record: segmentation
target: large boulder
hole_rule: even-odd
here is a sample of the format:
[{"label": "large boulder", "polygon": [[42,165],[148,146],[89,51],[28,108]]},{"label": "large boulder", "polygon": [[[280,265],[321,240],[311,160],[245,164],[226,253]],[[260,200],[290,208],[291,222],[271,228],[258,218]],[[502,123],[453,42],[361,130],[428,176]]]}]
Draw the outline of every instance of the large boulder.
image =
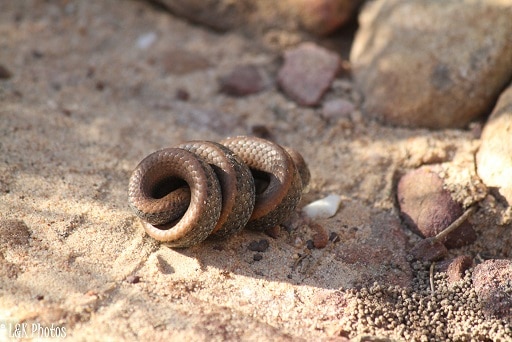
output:
[{"label": "large boulder", "polygon": [[430,1],[418,0],[381,0],[367,3],[360,16],[360,28],[355,38],[350,57],[356,84],[365,97],[363,109],[366,114],[388,124],[401,126],[435,128],[464,127],[472,120],[488,112],[504,87],[512,76],[512,51],[511,47],[512,27],[512,1],[465,0]]}]

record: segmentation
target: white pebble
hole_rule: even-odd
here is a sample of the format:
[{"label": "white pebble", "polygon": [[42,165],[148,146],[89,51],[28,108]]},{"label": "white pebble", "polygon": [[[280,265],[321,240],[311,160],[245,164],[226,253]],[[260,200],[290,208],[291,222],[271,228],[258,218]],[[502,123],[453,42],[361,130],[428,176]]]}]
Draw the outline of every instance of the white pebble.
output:
[{"label": "white pebble", "polygon": [[327,218],[331,217],[335,215],[338,209],[341,202],[341,196],[332,194],[324,198],[313,202],[303,207],[302,211],[309,217],[314,219],[319,218]]},{"label": "white pebble", "polygon": [[148,32],[138,37],[137,42],[137,47],[142,50],[145,50],[149,48],[156,40],[157,36],[155,32]]}]

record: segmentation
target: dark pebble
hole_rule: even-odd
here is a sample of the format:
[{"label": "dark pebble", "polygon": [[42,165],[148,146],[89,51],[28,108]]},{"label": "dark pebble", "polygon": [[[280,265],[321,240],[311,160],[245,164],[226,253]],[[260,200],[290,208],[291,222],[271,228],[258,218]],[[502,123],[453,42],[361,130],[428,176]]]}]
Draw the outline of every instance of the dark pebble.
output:
[{"label": "dark pebble", "polygon": [[427,261],[435,261],[440,260],[448,255],[448,251],[444,244],[432,238],[428,238],[421,241],[412,248],[409,252],[414,260]]},{"label": "dark pebble", "polygon": [[259,240],[261,241],[253,241],[248,245],[248,249],[252,251],[259,252],[264,252],[269,248],[269,244],[268,240],[264,239]]},{"label": "dark pebble", "polygon": [[186,89],[180,88],[176,90],[176,98],[179,100],[184,101],[188,101],[190,97],[190,96],[189,92]]},{"label": "dark pebble", "polygon": [[126,282],[130,284],[135,284],[140,282],[141,277],[139,276],[134,275],[130,275],[126,277]]},{"label": "dark pebble", "polygon": [[0,79],[8,79],[12,77],[12,73],[5,67],[6,66],[0,65]]},{"label": "dark pebble", "polygon": [[310,250],[314,249],[315,248],[314,243],[312,239],[308,240],[306,242],[306,247]]},{"label": "dark pebble", "polygon": [[220,87],[220,91],[231,96],[244,96],[257,93],[261,91],[265,88],[265,77],[263,76],[263,72],[253,65],[241,65],[236,67],[228,74],[219,79]]},{"label": "dark pebble", "polygon": [[263,256],[261,254],[257,253],[253,255],[253,259],[254,261],[258,261],[262,260]]},{"label": "dark pebble", "polygon": [[329,241],[333,242],[335,243],[340,241],[339,235],[335,232],[331,232],[329,236]]}]

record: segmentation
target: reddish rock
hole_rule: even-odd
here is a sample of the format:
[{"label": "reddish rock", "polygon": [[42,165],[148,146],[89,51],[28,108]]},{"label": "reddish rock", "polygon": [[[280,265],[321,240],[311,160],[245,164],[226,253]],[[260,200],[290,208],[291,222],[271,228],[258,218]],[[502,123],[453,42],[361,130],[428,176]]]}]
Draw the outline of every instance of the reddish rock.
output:
[{"label": "reddish rock", "polygon": [[445,257],[448,253],[447,249],[443,243],[433,238],[428,238],[423,240],[417,244],[410,250],[410,254],[414,260],[431,261],[436,261],[441,259]]},{"label": "reddish rock", "polygon": [[474,287],[484,312],[488,316],[496,316],[500,318],[506,319],[512,324],[512,260],[498,259],[488,260],[476,266],[474,270],[472,278]]},{"label": "reddish rock", "polygon": [[[449,192],[443,188],[443,180],[429,167],[422,167],[408,173],[401,178],[398,184],[397,192],[397,196],[402,218],[408,227],[414,232],[426,238],[433,237],[442,231],[463,214],[462,206],[453,200]],[[469,222],[465,221],[461,226],[451,233],[443,242],[447,248],[455,248],[470,244],[476,240],[476,233]]]},{"label": "reddish rock", "polygon": [[351,102],[347,100],[339,98],[340,99],[335,99],[323,102],[322,112],[322,116],[326,119],[332,121],[337,121],[344,118],[346,119],[350,118],[350,114],[355,110],[355,105]]},{"label": "reddish rock", "polygon": [[220,87],[220,91],[229,95],[236,96],[244,96],[257,93],[261,91],[265,88],[267,82],[262,70],[253,65],[241,65],[236,67],[228,74],[219,79]]},{"label": "reddish rock", "polygon": [[341,59],[337,54],[311,43],[303,43],[297,47],[286,51],[284,55],[284,64],[280,70],[278,76],[278,82],[283,92],[300,105],[307,106],[313,106],[318,104],[324,94],[330,87],[339,69]]},{"label": "reddish rock", "polygon": [[451,283],[462,280],[464,276],[465,271],[473,266],[473,261],[471,257],[466,255],[462,255],[464,256],[459,256],[453,259],[443,261],[438,263],[436,267],[438,271],[442,272],[446,272],[448,276],[448,281]]}]

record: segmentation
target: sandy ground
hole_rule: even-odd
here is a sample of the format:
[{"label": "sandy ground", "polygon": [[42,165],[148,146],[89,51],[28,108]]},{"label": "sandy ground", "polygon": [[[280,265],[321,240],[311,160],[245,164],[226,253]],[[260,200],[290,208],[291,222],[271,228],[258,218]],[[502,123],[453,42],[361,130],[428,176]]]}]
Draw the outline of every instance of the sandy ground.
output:
[{"label": "sandy ground", "polygon": [[[385,127],[367,120],[357,110],[349,117],[334,121],[323,119],[320,108],[299,108],[272,85],[258,95],[235,99],[219,93],[218,79],[238,64],[258,64],[273,80],[281,63],[279,50],[235,33],[218,34],[189,24],[139,1],[24,1],[5,2],[0,13],[0,63],[13,74],[9,80],[0,80],[0,223],[10,228],[3,229],[0,264],[0,326],[8,340],[16,323],[56,328],[70,340],[309,340],[351,337],[372,334],[398,339],[420,339],[424,332],[401,334],[396,328],[374,329],[363,319],[350,321],[353,296],[344,290],[374,284],[412,288],[419,273],[406,259],[406,250],[419,239],[401,226],[394,199],[397,177],[406,170],[426,163],[441,162],[450,190],[467,205],[483,197],[473,163],[478,144],[478,124],[471,129],[433,132]],[[323,249],[308,250],[307,242],[315,233],[296,216],[274,239],[262,233],[244,232],[225,241],[210,241],[186,250],[172,250],[148,238],[127,204],[127,183],[131,172],[142,158],[157,149],[194,139],[220,140],[226,136],[251,133],[262,124],[277,142],[300,150],[310,166],[313,181],[302,205],[335,192],[344,198],[335,217],[318,221],[327,231],[337,233],[342,240]],[[480,237],[474,245],[451,252],[455,255],[468,254],[476,260],[488,257],[511,257],[510,226],[496,224],[504,219],[501,206],[486,198],[473,221]],[[350,78],[340,75],[325,99],[345,98],[360,106],[361,97],[353,91]],[[504,322],[483,316],[472,306],[484,334],[512,339]],[[254,261],[254,252],[247,249],[250,241],[267,239],[270,244],[261,261]],[[151,33],[157,39],[147,48],[139,47],[140,39]],[[11,228],[30,237],[17,242],[8,237]],[[186,102],[175,97],[180,88],[191,95]]]}]

